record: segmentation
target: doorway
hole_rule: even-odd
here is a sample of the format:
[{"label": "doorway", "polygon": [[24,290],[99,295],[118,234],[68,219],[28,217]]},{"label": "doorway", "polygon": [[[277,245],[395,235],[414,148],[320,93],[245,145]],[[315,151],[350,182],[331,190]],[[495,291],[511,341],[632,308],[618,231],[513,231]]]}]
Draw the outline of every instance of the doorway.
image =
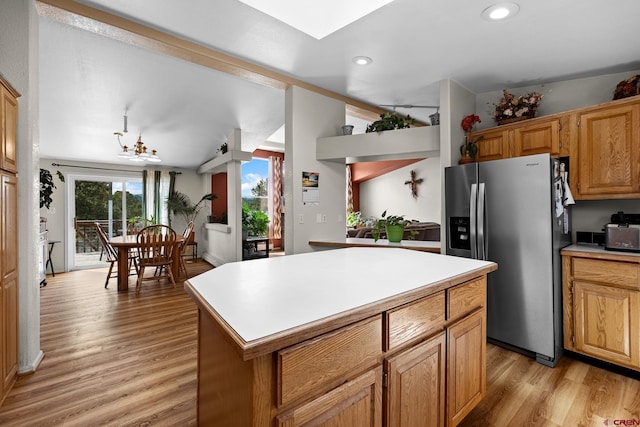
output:
[{"label": "doorway", "polygon": [[68,270],[73,270],[103,267],[105,255],[96,232],[95,223],[99,223],[109,237],[119,236],[126,233],[128,224],[135,221],[142,216],[143,208],[142,176],[92,176],[70,175],[67,182],[69,198],[67,237]]}]

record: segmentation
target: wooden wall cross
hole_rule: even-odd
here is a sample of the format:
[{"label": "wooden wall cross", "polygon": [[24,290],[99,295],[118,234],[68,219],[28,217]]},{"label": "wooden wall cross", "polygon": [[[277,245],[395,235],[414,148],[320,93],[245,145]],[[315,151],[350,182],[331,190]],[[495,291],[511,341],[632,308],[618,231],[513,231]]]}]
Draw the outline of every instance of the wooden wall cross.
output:
[{"label": "wooden wall cross", "polygon": [[412,171],[411,169],[410,174],[411,179],[404,182],[405,185],[410,185],[411,191],[411,193],[414,199],[418,199],[418,185],[425,181],[421,178],[416,180],[416,173],[413,169]]}]

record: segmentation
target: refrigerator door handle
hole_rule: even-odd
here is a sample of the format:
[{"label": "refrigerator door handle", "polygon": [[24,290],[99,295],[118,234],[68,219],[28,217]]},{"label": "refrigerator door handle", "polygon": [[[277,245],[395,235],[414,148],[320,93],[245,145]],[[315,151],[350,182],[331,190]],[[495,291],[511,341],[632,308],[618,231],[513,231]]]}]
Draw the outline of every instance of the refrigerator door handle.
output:
[{"label": "refrigerator door handle", "polygon": [[476,226],[477,222],[477,184],[473,183],[475,184],[471,184],[470,201],[470,238],[471,258],[478,259]]},{"label": "refrigerator door handle", "polygon": [[477,258],[482,260],[486,260],[486,251],[485,228],[485,199],[486,195],[485,190],[485,183],[478,183],[478,202],[477,216],[478,214],[477,223],[478,254]]}]

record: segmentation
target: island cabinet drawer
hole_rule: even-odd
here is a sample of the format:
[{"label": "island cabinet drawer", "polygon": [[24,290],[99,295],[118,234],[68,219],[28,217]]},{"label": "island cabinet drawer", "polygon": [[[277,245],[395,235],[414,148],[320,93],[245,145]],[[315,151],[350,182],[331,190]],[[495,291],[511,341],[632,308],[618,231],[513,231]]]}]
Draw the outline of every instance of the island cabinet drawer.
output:
[{"label": "island cabinet drawer", "polygon": [[279,406],[288,404],[300,398],[327,391],[349,379],[354,375],[376,364],[381,360],[382,350],[382,315],[378,315],[285,349],[278,352],[277,382],[278,382],[277,398]]},{"label": "island cabinet drawer", "polygon": [[640,264],[629,262],[608,260],[592,259],[573,257],[573,273],[574,279],[584,280],[592,282],[600,282],[612,285],[617,285],[625,287],[640,288],[640,274],[639,272]]},{"label": "island cabinet drawer", "polygon": [[387,351],[395,349],[406,343],[411,341],[430,332],[434,332],[443,327],[445,319],[445,292],[441,291],[435,294],[393,309],[386,312],[385,350]]},{"label": "island cabinet drawer", "polygon": [[447,319],[450,320],[459,318],[471,312],[475,309],[486,306],[486,278],[483,277],[454,287],[448,290],[448,314]]}]

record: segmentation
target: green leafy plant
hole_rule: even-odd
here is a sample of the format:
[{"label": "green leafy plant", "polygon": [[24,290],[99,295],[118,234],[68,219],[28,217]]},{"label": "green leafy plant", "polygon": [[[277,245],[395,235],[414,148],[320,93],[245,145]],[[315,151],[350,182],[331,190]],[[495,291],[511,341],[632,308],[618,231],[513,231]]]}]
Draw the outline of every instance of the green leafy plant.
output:
[{"label": "green leafy plant", "polygon": [[187,195],[178,191],[173,191],[166,200],[168,210],[175,215],[182,215],[186,223],[188,223],[195,220],[201,209],[205,206],[203,202],[215,200],[218,197],[212,193],[205,194],[196,204],[192,204],[192,203]]},{"label": "green leafy plant", "polygon": [[362,217],[361,212],[357,211],[352,211],[354,212],[349,212],[347,215],[347,226],[350,227],[354,228],[364,223],[364,221]]},{"label": "green leafy plant", "polygon": [[[387,215],[387,209],[382,214],[380,219],[375,220],[374,225],[372,229],[372,236],[376,242],[380,237],[381,232],[386,230],[386,226],[399,226],[404,227],[416,221],[414,220],[405,219],[403,215]],[[409,239],[413,238],[416,233],[412,231],[410,234]]]},{"label": "green leafy plant", "polygon": [[243,231],[247,231],[249,236],[262,236],[266,235],[268,228],[269,218],[267,214],[259,210],[253,210],[245,203],[243,203],[242,210],[242,227]]},{"label": "green leafy plant", "polygon": [[224,142],[218,149],[217,151],[222,154],[223,154],[227,153],[228,149],[228,143],[226,142]]},{"label": "green leafy plant", "polygon": [[[53,202],[52,197],[53,191],[56,187],[53,177],[50,171],[46,169],[40,168],[40,208],[46,207],[48,209],[50,208],[50,204]],[[64,175],[60,171],[56,171],[57,176],[61,182],[64,182]]]},{"label": "green leafy plant", "polygon": [[366,131],[367,133],[376,132],[380,132],[390,130],[408,128],[416,121],[408,115],[404,117],[394,112],[386,112],[380,115],[380,120],[375,121],[367,126]]}]

